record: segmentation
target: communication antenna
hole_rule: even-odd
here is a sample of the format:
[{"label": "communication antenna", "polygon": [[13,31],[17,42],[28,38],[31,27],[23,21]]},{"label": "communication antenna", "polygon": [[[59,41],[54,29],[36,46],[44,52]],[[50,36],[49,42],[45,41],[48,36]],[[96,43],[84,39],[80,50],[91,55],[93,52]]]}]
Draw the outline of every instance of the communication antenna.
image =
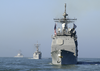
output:
[{"label": "communication antenna", "polygon": [[36,44],[33,45],[36,47],[37,51],[39,51],[39,48],[40,44],[38,44],[38,40]]},{"label": "communication antenna", "polygon": [[65,4],[65,10],[64,15],[63,13],[64,18],[54,18],[55,22],[60,22],[61,24],[66,23],[64,24],[72,23],[76,20],[78,20],[76,18],[72,19],[71,18],[67,18],[65,17],[69,15],[66,13],[66,2]]}]

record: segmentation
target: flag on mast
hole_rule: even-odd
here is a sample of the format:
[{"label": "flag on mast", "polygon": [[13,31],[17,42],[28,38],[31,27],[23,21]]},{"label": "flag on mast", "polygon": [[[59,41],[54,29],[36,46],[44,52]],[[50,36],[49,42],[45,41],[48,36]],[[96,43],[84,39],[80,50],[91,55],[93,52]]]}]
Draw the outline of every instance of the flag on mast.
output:
[{"label": "flag on mast", "polygon": [[55,23],[54,30],[55,36],[56,34],[56,25]]}]

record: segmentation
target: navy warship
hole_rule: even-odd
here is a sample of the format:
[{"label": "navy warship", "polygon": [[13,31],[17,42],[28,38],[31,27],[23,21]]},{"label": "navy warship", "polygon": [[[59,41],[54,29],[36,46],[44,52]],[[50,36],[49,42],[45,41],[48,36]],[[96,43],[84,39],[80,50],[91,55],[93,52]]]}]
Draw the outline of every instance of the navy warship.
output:
[{"label": "navy warship", "polygon": [[[77,37],[75,29],[77,27],[74,23],[75,20],[78,20],[75,18],[73,19],[69,18],[67,13],[66,12],[66,3],[65,6],[65,11],[63,15],[65,17],[60,19],[59,18],[55,18],[54,20],[57,24],[57,22],[60,23],[61,23],[62,29],[58,28],[58,30],[56,33],[56,25],[55,23],[54,29],[54,33],[55,33],[52,37],[51,50],[52,64],[62,65],[65,64],[77,64],[78,50],[78,46]],[[71,29],[70,27],[69,29],[68,24],[72,23],[73,25]]]},{"label": "navy warship", "polygon": [[33,59],[41,59],[42,54],[39,50],[40,43],[39,45],[37,41],[37,44],[34,44],[37,50],[33,53]]},{"label": "navy warship", "polygon": [[23,53],[22,55],[21,51],[20,49],[17,55],[18,56],[13,56],[16,57],[23,57]]}]

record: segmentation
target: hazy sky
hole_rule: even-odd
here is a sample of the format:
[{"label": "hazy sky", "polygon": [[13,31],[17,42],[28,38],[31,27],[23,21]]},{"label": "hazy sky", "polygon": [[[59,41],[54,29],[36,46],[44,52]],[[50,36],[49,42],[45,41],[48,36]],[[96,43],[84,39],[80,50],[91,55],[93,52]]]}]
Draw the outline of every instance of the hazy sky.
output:
[{"label": "hazy sky", "polygon": [[51,35],[55,34],[54,33],[54,26],[55,22],[54,22],[53,18],[60,18],[64,17],[62,16],[64,12],[64,4],[67,3],[67,7],[66,9],[68,14],[70,18],[77,18],[77,22],[76,20],[75,23],[77,26],[77,30],[76,28],[78,39],[78,44],[79,54],[79,58],[100,58],[100,31],[99,33],[100,27],[100,0],[0,0],[0,57],[12,57],[16,55],[17,55],[18,51],[21,50],[23,55],[26,57],[33,57],[33,54],[36,49],[35,49],[34,45],[37,41],[41,44],[40,47],[41,52],[43,57],[51,57],[51,41],[52,43]]}]

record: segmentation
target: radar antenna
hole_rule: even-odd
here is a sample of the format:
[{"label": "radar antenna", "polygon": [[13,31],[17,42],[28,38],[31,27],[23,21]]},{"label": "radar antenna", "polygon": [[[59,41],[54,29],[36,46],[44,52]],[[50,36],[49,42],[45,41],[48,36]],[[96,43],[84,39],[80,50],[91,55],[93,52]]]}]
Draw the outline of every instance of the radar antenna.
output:
[{"label": "radar antenna", "polygon": [[72,19],[68,18],[68,17],[66,19],[66,15],[67,16],[69,15],[66,13],[66,2],[65,5],[65,11],[63,15],[65,17],[63,18],[60,19],[58,18],[53,19],[56,21],[54,22],[59,22],[63,24],[63,23],[68,24],[68,23],[72,23],[76,20],[78,20],[76,18]]}]

